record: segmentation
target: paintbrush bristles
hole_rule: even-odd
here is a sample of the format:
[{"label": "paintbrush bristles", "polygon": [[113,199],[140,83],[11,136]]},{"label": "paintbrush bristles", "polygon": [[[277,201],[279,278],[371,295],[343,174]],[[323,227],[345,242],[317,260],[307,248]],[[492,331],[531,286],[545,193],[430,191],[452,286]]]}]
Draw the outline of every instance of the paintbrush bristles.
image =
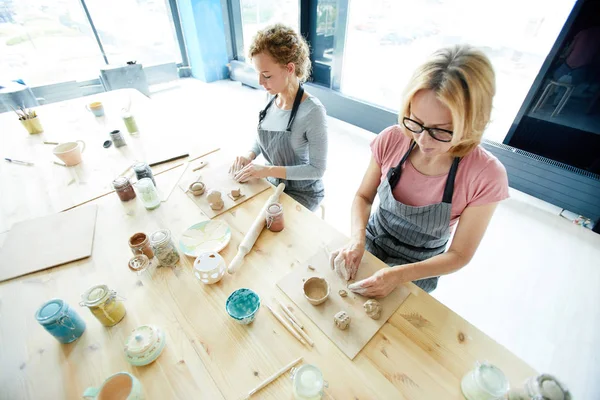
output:
[{"label": "paintbrush bristles", "polygon": [[20,121],[21,120],[26,120],[35,118],[37,115],[36,111],[32,109],[26,109],[20,106],[18,110],[11,106],[14,112],[18,115]]}]

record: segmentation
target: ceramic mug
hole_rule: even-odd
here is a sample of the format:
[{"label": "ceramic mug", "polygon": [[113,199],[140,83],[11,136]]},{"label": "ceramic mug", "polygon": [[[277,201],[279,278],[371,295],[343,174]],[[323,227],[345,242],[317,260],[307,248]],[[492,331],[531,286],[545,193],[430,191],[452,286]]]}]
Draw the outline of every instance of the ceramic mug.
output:
[{"label": "ceramic mug", "polygon": [[85,106],[87,110],[92,112],[96,117],[100,117],[104,116],[104,108],[101,102],[93,102]]},{"label": "ceramic mug", "polygon": [[57,146],[53,149],[53,154],[62,161],[68,166],[74,166],[82,162],[82,154],[85,149],[85,144],[82,140],[78,140],[74,142],[68,142],[62,143]]},{"label": "ceramic mug", "polygon": [[90,387],[86,389],[83,395],[84,399],[105,400],[144,400],[143,388],[138,379],[134,376],[126,372],[120,372],[109,377],[104,381],[100,387]]}]

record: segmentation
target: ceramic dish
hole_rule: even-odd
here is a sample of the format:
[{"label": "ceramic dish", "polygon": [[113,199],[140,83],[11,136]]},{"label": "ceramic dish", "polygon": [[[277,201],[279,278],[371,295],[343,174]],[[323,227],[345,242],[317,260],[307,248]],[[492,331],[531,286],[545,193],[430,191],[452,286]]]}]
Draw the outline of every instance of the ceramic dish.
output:
[{"label": "ceramic dish", "polygon": [[138,366],[143,366],[151,363],[159,357],[166,344],[166,338],[163,330],[153,325],[142,325],[131,332],[125,343],[124,351],[126,359],[131,365]]},{"label": "ceramic dish", "polygon": [[240,324],[247,325],[254,321],[257,312],[260,307],[260,297],[253,291],[247,288],[243,288],[235,291],[230,295],[226,302],[226,309],[229,315]]},{"label": "ceramic dish", "polygon": [[219,252],[227,246],[231,238],[231,230],[228,224],[220,220],[208,220],[192,225],[182,234],[179,242],[179,246],[182,252],[188,256],[193,257],[197,257],[201,254],[208,251]]}]

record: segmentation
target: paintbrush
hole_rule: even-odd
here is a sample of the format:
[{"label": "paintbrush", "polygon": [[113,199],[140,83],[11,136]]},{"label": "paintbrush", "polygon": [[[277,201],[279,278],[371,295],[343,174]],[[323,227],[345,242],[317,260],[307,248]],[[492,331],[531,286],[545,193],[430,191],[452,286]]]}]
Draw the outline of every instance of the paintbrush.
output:
[{"label": "paintbrush", "polygon": [[31,162],[30,162],[13,159],[7,158],[5,158],[6,161],[12,163],[29,166],[33,166],[35,164]]}]

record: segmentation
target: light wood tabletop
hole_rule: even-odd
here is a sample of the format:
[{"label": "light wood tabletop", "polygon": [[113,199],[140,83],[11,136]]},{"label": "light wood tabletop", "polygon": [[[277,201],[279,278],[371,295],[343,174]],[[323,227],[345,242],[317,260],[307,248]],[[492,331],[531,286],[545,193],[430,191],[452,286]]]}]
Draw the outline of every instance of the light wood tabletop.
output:
[{"label": "light wood tabletop", "polygon": [[[352,362],[299,310],[296,314],[315,343],[314,348],[301,346],[263,306],[252,325],[239,325],[225,312],[225,301],[231,292],[243,286],[254,290],[265,303],[276,305],[275,298],[289,303],[289,299],[276,287],[276,282],[309,258],[320,248],[343,238],[341,234],[286,195],[280,197],[285,211],[286,227],[281,233],[263,232],[241,269],[234,275],[227,275],[216,285],[203,285],[192,274],[192,259],[183,256],[175,268],[151,268],[139,274],[130,271],[126,264],[131,255],[127,241],[131,234],[140,231],[148,233],[164,228],[170,229],[176,241],[188,226],[206,219],[197,206],[179,189],[156,210],[146,211],[140,201],[121,202],[114,193],[93,201],[99,207],[92,257],[0,284],[0,388],[0,398],[62,399],[78,398],[87,387],[100,384],[106,377],[120,371],[128,371],[140,379],[149,399],[182,398],[239,399],[284,365],[299,357],[321,369],[329,385],[325,398],[340,399],[461,399],[460,380],[479,360],[486,360],[500,367],[515,386],[536,373],[532,368],[423,291],[410,283],[411,295]],[[80,339],[69,345],[61,345],[35,321],[34,314],[39,305],[53,297],[61,298],[77,309],[87,324],[87,330]],[[124,341],[132,329],[142,324],[154,324],[165,330],[167,345],[157,361],[145,367],[132,367],[126,362],[123,352]],[[125,299],[127,314],[123,321],[111,328],[103,327],[86,308],[78,306],[81,294],[90,286],[105,283]],[[221,253],[227,262],[232,259],[240,242],[272,190],[268,190],[217,218],[228,223],[232,230],[232,241]],[[286,373],[252,398],[291,399],[291,381]],[[158,185],[169,185],[180,176],[175,168],[157,176]]]},{"label": "light wood tabletop", "polygon": [[[0,198],[0,233],[9,230],[14,223],[64,210],[113,191],[112,181],[135,161],[156,162],[189,153],[191,158],[212,146],[210,136],[186,126],[181,116],[165,112],[135,89],[122,89],[86,97],[46,105],[35,108],[44,129],[44,133],[29,135],[13,112],[0,113],[0,185],[3,194]],[[71,167],[56,165],[61,161],[51,153],[55,145],[43,143],[48,142],[62,143],[81,139],[86,144],[81,164]],[[129,135],[121,118],[121,110],[131,102],[131,109],[139,129],[139,134]],[[128,146],[103,148],[103,143],[110,138],[108,133],[116,129],[120,130]],[[92,101],[101,101],[105,109],[104,117],[96,117],[84,107]],[[177,161],[163,164],[153,168],[154,174],[176,165]],[[33,167],[6,162],[4,158],[33,162]]]}]

